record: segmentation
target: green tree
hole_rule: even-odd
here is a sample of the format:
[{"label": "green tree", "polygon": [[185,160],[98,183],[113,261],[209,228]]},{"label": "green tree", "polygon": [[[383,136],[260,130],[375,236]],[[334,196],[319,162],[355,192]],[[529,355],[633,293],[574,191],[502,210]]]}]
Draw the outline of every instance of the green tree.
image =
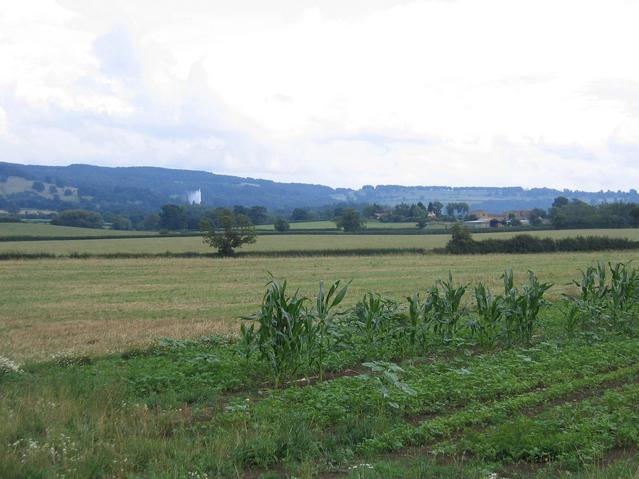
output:
[{"label": "green tree", "polygon": [[629,214],[631,219],[632,225],[635,227],[639,227],[639,206],[635,206],[630,212]]},{"label": "green tree", "polygon": [[232,256],[237,248],[245,244],[256,242],[256,234],[255,229],[247,216],[240,214],[234,214],[231,210],[224,208],[219,211],[217,218],[221,231],[217,231],[210,221],[203,219],[200,226],[204,242],[218,249],[219,254],[223,256]]},{"label": "green tree", "polygon": [[309,219],[309,215],[307,210],[300,208],[295,208],[292,212],[291,216],[291,220],[296,221],[305,221]]},{"label": "green tree", "polygon": [[542,223],[542,219],[546,217],[546,211],[540,208],[534,208],[529,212],[528,217],[529,220],[531,225],[538,225]]},{"label": "green tree", "polygon": [[102,217],[99,213],[91,211],[81,210],[67,210],[60,213],[50,222],[55,225],[89,228],[102,228],[104,222]]},{"label": "green tree", "polygon": [[472,252],[475,243],[469,229],[462,223],[455,223],[450,230],[452,234],[451,240],[447,243],[446,248],[448,252],[457,254],[464,253],[468,253]]},{"label": "green tree", "polygon": [[144,217],[142,224],[143,230],[150,231],[155,231],[159,229],[160,219],[159,214],[149,214]]},{"label": "green tree", "polygon": [[181,230],[185,228],[187,223],[186,213],[183,207],[175,204],[168,204],[163,206],[162,206],[160,214],[160,228],[168,230]]},{"label": "green tree", "polygon": [[42,182],[38,181],[32,183],[32,189],[40,193],[45,191],[45,186]]},{"label": "green tree", "polygon": [[254,225],[264,224],[268,223],[267,208],[260,206],[253,206],[248,210],[246,214]]},{"label": "green tree", "polygon": [[553,208],[560,208],[569,204],[569,199],[563,196],[558,196],[560,197],[555,198],[552,205]]},{"label": "green tree", "polygon": [[364,222],[360,216],[359,212],[353,208],[344,208],[339,215],[334,220],[338,228],[342,229],[346,232],[351,232],[360,230],[364,226]]},{"label": "green tree", "polygon": [[132,230],[132,223],[130,219],[124,216],[116,215],[111,220],[111,229],[116,230]]},{"label": "green tree", "polygon": [[442,213],[444,206],[440,201],[434,201],[436,202],[432,202],[432,212],[434,212],[436,217],[440,217]]},{"label": "green tree", "polygon": [[282,232],[290,230],[290,226],[289,222],[284,219],[285,218],[277,217],[274,223],[274,227],[276,231],[278,231]]}]

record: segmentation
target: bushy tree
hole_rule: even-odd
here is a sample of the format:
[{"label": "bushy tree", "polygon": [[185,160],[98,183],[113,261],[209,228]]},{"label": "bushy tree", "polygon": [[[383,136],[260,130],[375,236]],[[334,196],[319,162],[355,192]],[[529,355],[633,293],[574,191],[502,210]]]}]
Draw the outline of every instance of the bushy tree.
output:
[{"label": "bushy tree", "polygon": [[155,231],[159,229],[160,221],[160,216],[157,214],[150,214],[145,216],[142,222],[142,229],[148,231]]},{"label": "bushy tree", "polygon": [[449,253],[460,254],[472,252],[475,243],[469,230],[463,223],[456,223],[451,227],[452,239],[446,244],[446,249]]},{"label": "bushy tree", "polygon": [[449,202],[446,206],[447,215],[451,217],[457,216],[458,217],[462,217],[467,214],[468,214],[469,210],[469,205],[464,202]]},{"label": "bushy tree", "polygon": [[334,220],[338,228],[342,229],[346,232],[351,232],[360,230],[364,226],[364,222],[360,216],[359,212],[353,208],[344,208],[339,215]]},{"label": "bushy tree", "polygon": [[275,220],[274,225],[274,227],[276,231],[282,232],[287,231],[290,229],[290,224],[283,218],[279,217]]},{"label": "bushy tree", "polygon": [[78,210],[67,210],[60,213],[52,220],[52,224],[56,225],[89,228],[102,228],[104,222],[102,216],[96,212],[77,209]]},{"label": "bushy tree", "polygon": [[256,242],[256,234],[255,229],[247,216],[240,214],[234,214],[231,210],[224,208],[219,211],[217,218],[221,231],[217,231],[210,221],[203,219],[200,225],[204,242],[217,249],[220,255],[225,256],[232,256],[237,248],[245,244]]},{"label": "bushy tree", "polygon": [[529,212],[528,217],[529,220],[531,225],[538,225],[542,223],[542,219],[546,217],[546,212],[544,209],[538,208],[534,208]]},{"label": "bushy tree", "polygon": [[124,216],[116,215],[111,220],[111,228],[114,230],[132,230],[132,223],[130,219]]},{"label": "bushy tree", "polygon": [[305,221],[309,219],[309,214],[307,210],[300,208],[295,208],[292,212],[291,216],[291,220],[296,221]]},{"label": "bushy tree", "polygon": [[32,186],[33,190],[34,190],[40,193],[45,191],[45,186],[42,182],[38,181],[35,182],[33,182]]},{"label": "bushy tree", "polygon": [[434,212],[436,217],[440,217],[442,213],[444,206],[440,201],[435,201],[428,205],[432,205],[432,212]]},{"label": "bushy tree", "polygon": [[160,228],[168,230],[181,230],[185,228],[188,220],[183,206],[172,204],[168,204],[161,207],[160,218]]}]

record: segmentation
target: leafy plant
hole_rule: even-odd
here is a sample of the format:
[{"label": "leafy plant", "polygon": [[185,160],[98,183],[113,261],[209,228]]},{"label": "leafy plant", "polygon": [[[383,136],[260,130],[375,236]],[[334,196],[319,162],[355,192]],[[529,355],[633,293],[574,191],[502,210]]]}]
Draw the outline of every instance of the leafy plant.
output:
[{"label": "leafy plant", "polygon": [[627,321],[633,317],[631,313],[639,293],[639,272],[625,263],[605,264],[599,262],[596,266],[592,266],[583,271],[581,281],[572,281],[579,289],[579,296],[575,297],[566,296],[571,305],[566,315],[566,328],[572,332],[579,326],[585,329],[590,329],[594,328],[620,330],[627,326]]},{"label": "leafy plant", "polygon": [[[400,366],[394,363],[381,361],[364,362],[362,365],[368,368],[374,373],[374,377],[379,385],[383,400],[387,400],[391,397],[390,388],[394,388],[409,396],[416,396],[417,392],[412,387],[400,380],[399,374],[405,372]],[[395,409],[399,409],[399,404],[389,400],[388,405]],[[366,374],[364,377],[368,377]]]},{"label": "leafy plant", "polygon": [[242,340],[246,342],[256,340],[260,359],[268,361],[273,371],[275,378],[275,387],[279,387],[282,380],[295,374],[302,365],[304,355],[309,347],[309,340],[312,336],[312,318],[306,312],[305,305],[308,300],[295,292],[292,296],[286,295],[287,281],[280,282],[273,277],[267,287],[259,312],[245,319],[255,321],[259,326],[256,332],[253,326],[246,328],[243,324]]},{"label": "leafy plant", "polygon": [[468,285],[455,286],[450,271],[448,281],[440,280],[430,290],[428,299],[425,304],[425,312],[427,324],[432,322],[433,332],[447,342],[451,341],[455,336],[459,325],[459,321],[465,312],[461,304],[462,299],[466,291]]},{"label": "leafy plant", "polygon": [[415,293],[411,296],[407,297],[408,305],[408,312],[407,316],[408,322],[408,332],[409,342],[413,350],[418,344],[423,345],[425,341],[426,327],[426,311],[425,304],[421,301],[419,293]]},{"label": "leafy plant", "polygon": [[514,285],[514,279],[512,270],[508,270],[502,276],[504,283],[504,290],[505,294],[503,300],[502,313],[504,317],[506,341],[510,344],[516,343],[527,344],[531,343],[535,325],[538,319],[539,312],[542,305],[546,303],[543,297],[546,291],[552,287],[552,283],[540,283],[535,274],[531,271],[528,272],[528,280],[521,293]]},{"label": "leafy plant", "polygon": [[484,284],[480,282],[474,287],[474,293],[477,310],[477,318],[470,321],[469,326],[473,335],[478,339],[480,344],[485,347],[493,347],[497,341],[502,329],[503,309],[503,297],[499,296],[494,296]]},{"label": "leafy plant", "polygon": [[359,303],[355,306],[355,324],[359,331],[363,334],[368,345],[373,346],[380,332],[387,329],[389,325],[389,320],[396,311],[398,306],[394,300],[387,299],[376,293],[368,292]]},{"label": "leafy plant", "polygon": [[326,290],[322,281],[320,282],[319,291],[315,299],[315,304],[312,313],[314,321],[311,334],[318,353],[314,360],[318,365],[320,381],[324,379],[325,356],[327,351],[331,345],[331,339],[336,339],[339,335],[333,320],[338,314],[334,310],[343,300],[347,293],[350,282],[344,286],[340,288],[341,283],[339,280],[335,282]]}]

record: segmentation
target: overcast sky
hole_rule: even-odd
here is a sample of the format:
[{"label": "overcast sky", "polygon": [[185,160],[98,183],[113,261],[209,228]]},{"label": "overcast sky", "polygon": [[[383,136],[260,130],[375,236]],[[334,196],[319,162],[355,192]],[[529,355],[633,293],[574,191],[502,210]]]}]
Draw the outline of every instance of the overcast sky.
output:
[{"label": "overcast sky", "polygon": [[627,0],[405,0],[98,0],[24,0],[0,2],[0,161],[58,165],[86,163],[110,166],[148,165],[201,170],[235,175],[353,187],[367,184],[506,185],[566,187],[592,190],[639,188],[639,1]]}]

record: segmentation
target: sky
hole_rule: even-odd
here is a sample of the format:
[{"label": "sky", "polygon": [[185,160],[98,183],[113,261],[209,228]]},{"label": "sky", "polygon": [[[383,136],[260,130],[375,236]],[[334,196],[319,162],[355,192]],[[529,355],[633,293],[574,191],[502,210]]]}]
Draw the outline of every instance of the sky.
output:
[{"label": "sky", "polygon": [[114,166],[146,165],[210,171],[215,173],[356,188],[366,184],[553,187],[588,190],[637,188],[639,184],[639,0],[230,0],[22,0],[0,2],[0,161],[54,165],[80,163]]}]

